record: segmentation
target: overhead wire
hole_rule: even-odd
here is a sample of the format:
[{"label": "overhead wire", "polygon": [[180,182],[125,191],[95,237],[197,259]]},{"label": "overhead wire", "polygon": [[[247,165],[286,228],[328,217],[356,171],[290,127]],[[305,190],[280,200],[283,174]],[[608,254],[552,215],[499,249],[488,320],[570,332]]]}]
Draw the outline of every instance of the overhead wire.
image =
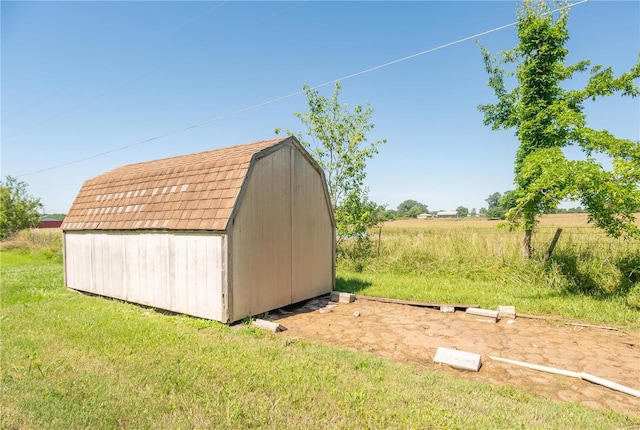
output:
[{"label": "overhead wire", "polygon": [[[38,99],[7,115],[3,115],[3,121],[7,121],[24,112],[60,94],[86,80],[109,67],[107,66],[103,66],[91,71],[81,78],[74,81],[45,96]],[[231,0],[225,0],[203,11],[183,22],[160,34],[159,38],[161,39],[196,20],[210,13],[214,10],[229,2]],[[15,135],[7,137],[9,138],[15,136]],[[32,126],[37,126],[38,124]]]},{"label": "overhead wire", "polygon": [[[147,143],[203,126],[231,117],[297,96],[303,94],[305,90],[300,90],[295,92],[260,103],[197,123],[159,135],[106,151],[71,161],[23,174],[17,176],[18,178],[56,169],[124,150],[129,148]],[[312,91],[338,82],[350,79],[396,64],[452,46],[496,32],[507,28],[516,26],[517,22],[513,22],[498,27],[469,36],[406,56],[357,72],[310,87]],[[590,0],[581,0],[581,1],[558,8],[549,13],[553,13],[579,5],[587,2]]]},{"label": "overhead wire", "polygon": [[[45,119],[20,130],[8,136],[3,137],[3,141],[5,142],[23,133],[31,130],[43,124],[47,123],[81,107],[93,102],[127,86],[173,65],[183,60],[237,35],[237,33],[219,39],[212,43],[208,44],[203,47],[174,59],[155,68],[147,70],[133,78],[95,96],[85,100],[71,107]],[[255,21],[252,26],[268,21],[310,0],[304,0],[288,6],[265,18]]]}]

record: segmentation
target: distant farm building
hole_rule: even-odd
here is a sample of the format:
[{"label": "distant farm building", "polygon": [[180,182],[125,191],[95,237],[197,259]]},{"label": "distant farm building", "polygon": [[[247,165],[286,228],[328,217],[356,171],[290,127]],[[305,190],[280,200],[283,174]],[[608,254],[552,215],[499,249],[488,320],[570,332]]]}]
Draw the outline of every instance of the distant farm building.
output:
[{"label": "distant farm building", "polygon": [[459,216],[458,212],[456,211],[441,211],[436,214],[436,217],[441,218],[458,218]]},{"label": "distant farm building", "polygon": [[418,214],[416,218],[419,219],[426,219],[433,218],[433,216],[432,214],[424,213],[422,214]]},{"label": "distant farm building", "polygon": [[40,223],[39,228],[43,229],[50,228],[60,228],[63,222],[63,221],[53,217],[48,216],[44,216],[40,218]]},{"label": "distant farm building", "polygon": [[323,172],[294,137],[286,137],[120,167],[85,182],[63,223],[65,283],[70,288],[154,307],[228,323],[327,293],[333,289],[335,276],[335,225]]}]

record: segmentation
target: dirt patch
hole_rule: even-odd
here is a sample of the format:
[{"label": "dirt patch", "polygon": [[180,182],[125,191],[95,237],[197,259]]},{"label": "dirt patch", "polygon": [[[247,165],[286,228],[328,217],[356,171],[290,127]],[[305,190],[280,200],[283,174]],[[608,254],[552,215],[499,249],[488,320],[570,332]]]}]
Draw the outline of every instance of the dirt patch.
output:
[{"label": "dirt patch", "polygon": [[[419,369],[441,372],[463,378],[518,388],[534,394],[559,401],[574,402],[593,408],[608,408],[640,418],[640,399],[583,380],[541,372],[491,360],[490,355],[573,371],[584,372],[640,390],[640,333],[607,330],[566,325],[558,322],[520,318],[509,324],[505,318],[496,323],[479,322],[460,311],[448,314],[432,309],[362,300],[347,304],[340,304],[327,312],[328,298],[319,300],[320,309],[314,310],[315,306],[287,308],[290,314],[275,314],[272,318],[287,328],[279,336],[305,339],[337,347],[375,354],[399,363],[409,364]],[[460,371],[445,365],[435,364],[433,358],[438,347],[446,347],[481,354],[482,366],[479,372]]]}]

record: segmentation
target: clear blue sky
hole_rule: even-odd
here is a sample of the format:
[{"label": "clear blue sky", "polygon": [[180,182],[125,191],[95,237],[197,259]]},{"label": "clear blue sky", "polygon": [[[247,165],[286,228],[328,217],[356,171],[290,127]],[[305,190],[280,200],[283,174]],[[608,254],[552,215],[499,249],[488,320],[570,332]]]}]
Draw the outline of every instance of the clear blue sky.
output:
[{"label": "clear blue sky", "polygon": [[[43,200],[47,213],[67,212],[83,181],[121,165],[271,138],[276,127],[301,131],[302,125],[292,112],[306,110],[306,97],[299,95],[198,127],[71,165],[34,174],[28,173],[70,162],[163,135],[299,91],[303,83],[314,86],[516,21],[516,1],[423,2],[239,2],[1,2],[2,176],[12,175],[28,183],[30,192]],[[512,131],[495,132],[484,126],[476,105],[494,102],[477,44],[471,40],[343,81],[341,101],[351,106],[369,101],[375,111],[369,140],[388,139],[377,157],[369,162],[367,182],[371,199],[392,209],[407,198],[426,203],[430,210],[450,210],[460,206],[479,209],[491,193],[511,189],[514,155],[518,144]],[[570,13],[570,63],[583,59],[613,67],[616,74],[627,71],[636,60],[640,49],[640,1],[591,1],[574,7]],[[586,105],[589,124],[628,139],[640,140],[640,102],[636,99],[614,97]],[[514,27],[478,38],[492,52],[511,49],[517,42]],[[319,91],[330,96],[331,84]]]}]

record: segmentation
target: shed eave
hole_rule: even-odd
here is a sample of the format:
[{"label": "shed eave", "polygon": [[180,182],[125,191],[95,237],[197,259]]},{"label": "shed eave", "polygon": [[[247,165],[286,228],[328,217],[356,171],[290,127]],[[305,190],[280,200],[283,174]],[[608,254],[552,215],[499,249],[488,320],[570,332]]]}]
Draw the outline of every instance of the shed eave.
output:
[{"label": "shed eave", "polygon": [[101,233],[105,232],[140,233],[167,233],[190,234],[207,233],[217,235],[223,235],[227,233],[227,230],[199,229],[144,229],[137,228],[139,229],[62,229],[63,233],[76,232],[90,232]]}]

